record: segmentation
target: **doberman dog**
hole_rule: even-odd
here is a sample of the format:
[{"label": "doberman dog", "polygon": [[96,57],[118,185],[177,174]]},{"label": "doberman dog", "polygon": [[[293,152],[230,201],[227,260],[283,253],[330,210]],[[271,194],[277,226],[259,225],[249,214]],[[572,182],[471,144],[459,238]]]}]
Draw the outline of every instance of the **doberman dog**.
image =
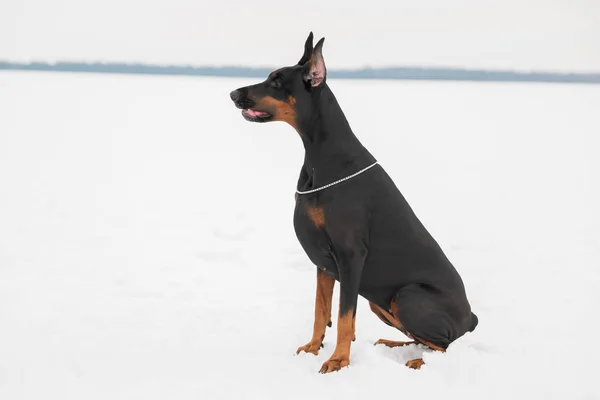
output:
[{"label": "doberman dog", "polygon": [[[387,173],[356,137],[326,81],[327,73],[322,52],[324,37],[313,47],[312,31],[306,41],[303,56],[296,65],[275,70],[264,82],[232,91],[229,95],[246,120],[254,122],[285,121],[298,132],[304,145],[305,155],[297,185],[296,202],[293,221],[297,238],[310,259],[317,267],[317,283],[313,333],[311,340],[296,351],[317,354],[322,345],[327,325],[331,326],[332,295],[335,281],[341,283],[336,347],[329,360],[324,363],[320,372],[327,373],[349,366],[351,342],[355,339],[355,316],[359,294],[368,300],[372,311],[385,323],[396,328],[413,340],[407,343],[380,339],[376,343],[393,347],[416,343],[444,352],[452,342],[477,326],[478,320],[471,310],[461,278],[438,244],[422,224]],[[424,364],[422,358],[406,362],[407,367],[418,369]]]}]

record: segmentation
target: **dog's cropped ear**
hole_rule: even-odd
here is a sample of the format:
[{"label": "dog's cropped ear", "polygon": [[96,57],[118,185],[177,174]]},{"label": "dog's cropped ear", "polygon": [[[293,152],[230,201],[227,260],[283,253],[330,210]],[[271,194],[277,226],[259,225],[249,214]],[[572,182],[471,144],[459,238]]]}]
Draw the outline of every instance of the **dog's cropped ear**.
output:
[{"label": "dog's cropped ear", "polygon": [[323,57],[322,53],[322,49],[325,38],[321,38],[317,43],[313,50],[309,62],[305,66],[305,70],[303,75],[305,82],[309,82],[312,87],[319,87],[325,85],[326,75],[326,68]]},{"label": "dog's cropped ear", "polygon": [[301,59],[299,60],[298,65],[303,65],[307,63],[309,61],[312,54],[313,48],[313,32],[310,32],[310,33],[305,43],[304,49],[304,53]]}]

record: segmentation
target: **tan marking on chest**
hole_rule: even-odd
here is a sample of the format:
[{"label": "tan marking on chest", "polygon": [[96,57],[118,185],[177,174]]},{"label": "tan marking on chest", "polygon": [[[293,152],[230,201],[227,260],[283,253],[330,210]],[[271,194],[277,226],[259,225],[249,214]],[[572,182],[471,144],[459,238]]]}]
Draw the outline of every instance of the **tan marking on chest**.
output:
[{"label": "tan marking on chest", "polygon": [[314,223],[316,227],[323,227],[325,224],[325,217],[323,208],[319,207],[308,207],[307,209],[307,213],[312,222]]}]

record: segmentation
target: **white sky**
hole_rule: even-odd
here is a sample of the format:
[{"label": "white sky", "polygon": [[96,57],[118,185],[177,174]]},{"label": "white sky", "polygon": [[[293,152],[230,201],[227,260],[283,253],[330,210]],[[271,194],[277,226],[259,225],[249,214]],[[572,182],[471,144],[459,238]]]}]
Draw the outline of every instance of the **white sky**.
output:
[{"label": "white sky", "polygon": [[357,2],[340,0],[254,1],[226,0],[216,1],[194,0],[0,0],[0,59],[19,61],[43,60],[118,61],[169,64],[277,66],[294,64],[301,57],[303,42],[311,29],[317,37],[326,36],[324,55],[329,68],[371,66],[410,65],[503,68],[525,70],[600,71],[600,0],[374,0]]}]

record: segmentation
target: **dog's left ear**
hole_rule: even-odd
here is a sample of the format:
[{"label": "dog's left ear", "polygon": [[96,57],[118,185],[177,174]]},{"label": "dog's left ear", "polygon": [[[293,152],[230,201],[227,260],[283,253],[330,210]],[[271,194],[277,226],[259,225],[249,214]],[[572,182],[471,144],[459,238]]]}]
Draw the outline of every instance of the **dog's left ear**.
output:
[{"label": "dog's left ear", "polygon": [[311,31],[305,43],[304,49],[304,53],[301,59],[299,60],[298,65],[303,65],[307,63],[309,61],[312,54],[313,48],[313,32]]},{"label": "dog's left ear", "polygon": [[309,62],[305,66],[305,70],[303,75],[305,82],[310,83],[311,87],[319,87],[325,85],[326,75],[326,68],[323,57],[322,53],[322,49],[325,38],[321,38],[316,45],[313,50]]}]

